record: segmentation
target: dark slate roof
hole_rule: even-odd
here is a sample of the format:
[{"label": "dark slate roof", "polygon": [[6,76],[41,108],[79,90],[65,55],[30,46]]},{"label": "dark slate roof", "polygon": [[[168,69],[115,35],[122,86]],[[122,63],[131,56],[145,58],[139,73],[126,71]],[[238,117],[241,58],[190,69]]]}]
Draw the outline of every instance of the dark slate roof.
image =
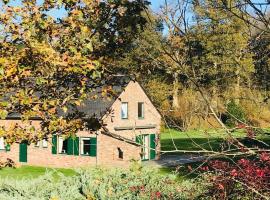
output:
[{"label": "dark slate roof", "polygon": [[[109,110],[110,112],[110,108],[115,101],[123,91],[129,82],[134,79],[126,76],[114,76],[114,77],[110,79],[109,78],[107,82],[103,83],[103,87],[105,86],[112,86],[113,90],[113,94],[109,96],[102,96],[101,91],[102,91],[102,87],[98,88],[97,88],[91,93],[87,99],[82,102],[80,106],[72,107],[73,106],[68,106],[68,111],[65,113],[62,109],[57,111],[59,116],[68,117],[69,115],[73,115],[75,113],[80,114],[82,117],[87,118],[93,118],[91,117],[99,118],[103,117]],[[21,115],[18,113],[9,113],[7,119],[16,119],[20,118]],[[38,117],[34,117],[31,119],[38,119]]]}]

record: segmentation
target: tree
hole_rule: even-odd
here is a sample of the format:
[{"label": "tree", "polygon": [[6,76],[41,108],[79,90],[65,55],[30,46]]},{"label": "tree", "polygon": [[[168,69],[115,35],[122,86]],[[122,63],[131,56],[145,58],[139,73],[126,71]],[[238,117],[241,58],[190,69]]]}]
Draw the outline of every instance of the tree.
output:
[{"label": "tree", "polygon": [[[11,5],[5,0],[0,10],[0,30],[1,34],[0,41],[0,115],[3,120],[11,113],[19,113],[23,125],[15,124],[9,128],[1,127],[0,136],[5,136],[7,143],[19,142],[23,140],[34,141],[45,137],[49,134],[57,132],[64,134],[73,133],[87,125],[80,113],[67,114],[69,108],[78,106],[85,98],[89,98],[89,93],[98,87],[102,87],[104,93],[111,91],[103,85],[105,77],[104,67],[100,63],[103,57],[111,57],[113,52],[121,54],[132,40],[137,37],[137,32],[142,29],[146,22],[145,18],[141,15],[143,10],[147,9],[148,1],[121,1],[117,0],[109,1],[101,1],[97,0],[91,1],[84,0],[80,1],[75,0],[55,1],[46,0],[40,4],[33,0],[22,0],[18,6]],[[55,19],[48,14],[50,10],[61,8],[65,9],[66,15],[60,19]],[[29,120],[33,117],[41,118],[41,129],[36,130]],[[67,113],[65,118],[58,116],[62,112]]]},{"label": "tree", "polygon": [[269,8],[270,4],[269,0],[260,0],[256,1],[246,0],[233,0],[235,1],[221,0],[222,3],[219,8],[225,10],[229,13],[246,23],[249,27],[254,28],[258,31],[262,33],[270,33],[270,27]]},{"label": "tree", "polygon": [[[120,56],[115,57],[108,60],[105,64],[115,73],[121,72],[128,75],[132,74],[136,76],[140,80],[144,81],[146,75],[153,77],[159,75],[164,71],[163,63],[160,58],[160,54],[161,44],[163,39],[162,34],[163,27],[161,22],[158,17],[154,15],[154,14],[151,10],[147,10],[143,15],[147,21],[147,23],[143,30],[139,33],[139,37],[136,38],[133,42],[129,44],[129,50],[124,53]],[[140,73],[143,71],[145,73]]]},{"label": "tree", "polygon": [[[208,84],[212,87],[213,97],[216,98],[218,89],[220,88],[224,89],[233,88],[232,90],[235,94],[236,102],[239,103],[239,99],[241,95],[241,91],[240,90],[241,84],[245,87],[250,87],[251,83],[250,76],[254,71],[253,59],[253,55],[249,47],[251,39],[249,35],[249,27],[241,20],[225,10],[219,9],[222,5],[223,1],[197,1],[193,6],[197,21],[194,27],[194,36],[196,45],[200,47],[200,51],[199,54],[193,53],[192,64],[195,69],[197,76],[202,77],[201,82]],[[231,5],[235,5],[237,2],[230,1]],[[239,12],[235,7],[234,11],[235,13]]]}]

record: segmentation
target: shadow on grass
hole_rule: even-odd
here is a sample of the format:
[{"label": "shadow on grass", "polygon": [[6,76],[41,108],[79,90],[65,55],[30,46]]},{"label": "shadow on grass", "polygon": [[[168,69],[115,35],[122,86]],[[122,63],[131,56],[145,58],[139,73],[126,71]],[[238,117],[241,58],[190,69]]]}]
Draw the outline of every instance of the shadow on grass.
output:
[{"label": "shadow on grass", "polygon": [[193,162],[195,163],[183,164],[182,165],[175,167],[163,167],[158,170],[160,170],[160,174],[165,175],[169,174],[173,174],[177,176],[177,181],[181,181],[193,179],[198,177],[199,174],[197,170],[192,170],[195,169],[200,166],[202,162]]},{"label": "shadow on grass", "polygon": [[168,151],[175,150],[175,145],[179,150],[184,150],[191,151],[202,150],[203,148],[207,150],[217,150],[221,149],[221,146],[225,141],[221,139],[209,139],[209,140],[205,138],[194,138],[190,139],[186,138],[178,138],[173,140],[169,139],[166,139],[161,141],[161,147],[163,151]]}]

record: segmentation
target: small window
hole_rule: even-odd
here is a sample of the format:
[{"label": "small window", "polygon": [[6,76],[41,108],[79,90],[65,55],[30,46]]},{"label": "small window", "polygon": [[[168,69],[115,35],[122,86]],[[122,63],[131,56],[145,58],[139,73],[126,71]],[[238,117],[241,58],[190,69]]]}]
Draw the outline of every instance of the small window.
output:
[{"label": "small window", "polygon": [[47,139],[43,139],[42,142],[42,146],[43,148],[47,148],[48,147],[48,143]]},{"label": "small window", "polygon": [[68,145],[67,144],[67,140],[65,139],[62,138],[64,137],[59,137],[58,140],[58,145],[59,143],[58,149],[58,153],[61,154],[66,154],[67,152]]},{"label": "small window", "polygon": [[0,137],[0,150],[5,150],[5,142],[3,137]]},{"label": "small window", "polygon": [[128,103],[127,102],[123,102],[121,105],[121,119],[128,119]]},{"label": "small window", "polygon": [[143,102],[139,102],[138,105],[138,118],[143,119],[144,117],[144,103]]},{"label": "small window", "polygon": [[117,150],[118,148],[118,157],[119,159],[123,159],[123,150],[122,152],[121,148],[118,147]]},{"label": "small window", "polygon": [[81,138],[81,155],[90,155],[90,146],[91,146],[90,142],[90,138]]}]

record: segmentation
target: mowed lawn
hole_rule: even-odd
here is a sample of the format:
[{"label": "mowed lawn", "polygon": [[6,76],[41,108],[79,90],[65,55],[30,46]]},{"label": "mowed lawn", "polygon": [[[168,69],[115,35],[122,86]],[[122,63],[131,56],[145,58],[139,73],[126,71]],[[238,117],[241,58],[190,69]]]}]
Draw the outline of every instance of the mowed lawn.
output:
[{"label": "mowed lawn", "polygon": [[[192,151],[203,150],[210,150],[216,151],[221,150],[227,147],[226,139],[228,139],[227,133],[223,130],[194,130],[183,132],[172,129],[165,129],[161,134],[161,149],[164,151],[173,151],[177,149],[180,150]],[[270,145],[270,135],[260,135],[255,138],[256,140],[251,139],[246,137],[245,130],[238,130],[232,133],[234,138],[238,138],[241,142],[250,147],[255,145],[266,148],[268,146],[260,142],[257,140],[261,140],[266,144]]]},{"label": "mowed lawn", "polygon": [[[195,151],[204,149],[216,151],[222,148],[226,147],[226,138],[229,138],[223,130],[210,130],[206,131],[202,130],[194,130],[183,132],[172,129],[165,129],[161,134],[161,149],[164,151],[172,151],[178,149],[178,150]],[[59,169],[40,167],[33,166],[29,166],[25,165],[15,169],[9,168],[0,169],[0,178],[13,178],[17,179],[32,178],[36,178],[43,175],[47,172],[52,172],[56,178],[59,177],[59,174],[63,174],[65,176],[72,176],[77,174],[73,169]],[[270,139],[270,135],[260,135],[255,138],[261,140],[269,145],[268,147],[261,143],[256,140],[253,140],[246,138],[246,134],[244,130],[239,130],[233,133],[233,137],[237,138],[246,145],[250,146],[254,145],[263,146],[270,149]],[[170,173],[175,169],[169,168],[160,169],[161,174],[166,174]],[[182,174],[179,176],[184,176],[189,173],[185,170],[182,170]],[[198,163],[193,163],[196,165]]]},{"label": "mowed lawn", "polygon": [[40,176],[45,174],[47,172],[52,172],[56,178],[60,175],[58,174],[62,174],[66,176],[72,176],[76,174],[76,172],[72,169],[57,169],[41,167],[31,166],[20,166],[22,167],[14,168],[6,168],[0,169],[0,178],[10,178],[15,179],[32,178],[36,178]]}]

